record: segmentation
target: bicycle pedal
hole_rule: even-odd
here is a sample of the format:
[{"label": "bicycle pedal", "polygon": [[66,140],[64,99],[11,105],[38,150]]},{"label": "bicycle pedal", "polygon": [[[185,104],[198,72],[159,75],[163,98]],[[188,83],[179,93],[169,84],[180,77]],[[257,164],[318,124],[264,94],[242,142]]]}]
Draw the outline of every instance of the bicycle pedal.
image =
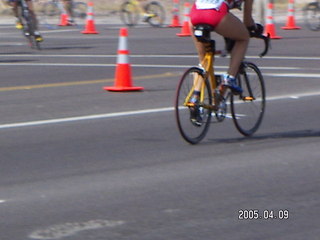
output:
[{"label": "bicycle pedal", "polygon": [[189,107],[193,107],[197,104],[190,102],[189,102],[185,104],[187,105],[185,106]]},{"label": "bicycle pedal", "polygon": [[256,99],[254,97],[246,96],[248,97],[243,97],[243,100],[246,101],[252,101]]}]

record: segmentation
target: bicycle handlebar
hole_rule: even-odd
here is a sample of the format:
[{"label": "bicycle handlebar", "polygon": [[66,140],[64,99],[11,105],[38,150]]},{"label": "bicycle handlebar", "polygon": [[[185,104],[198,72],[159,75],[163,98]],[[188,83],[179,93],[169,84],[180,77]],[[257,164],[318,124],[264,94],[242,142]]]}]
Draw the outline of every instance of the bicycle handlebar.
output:
[{"label": "bicycle handlebar", "polygon": [[264,44],[265,46],[264,51],[258,56],[262,57],[266,55],[269,49],[270,38],[270,34],[268,32],[267,36],[263,35],[264,29],[264,27],[260,24],[256,24],[255,26],[249,27],[248,28],[248,29],[250,36],[251,37],[264,40]]},{"label": "bicycle handlebar", "polygon": [[269,32],[267,36],[260,34],[262,35],[256,36],[251,36],[255,38],[264,40],[264,43],[265,47],[263,52],[258,55],[261,57],[262,57],[266,55],[268,53],[270,40],[270,35]]},{"label": "bicycle handlebar", "polygon": [[[265,44],[264,50],[258,55],[261,57],[265,56],[268,53],[270,40],[270,36],[269,32],[267,36],[263,34],[264,30],[264,27],[260,24],[256,24],[255,26],[249,27],[248,28],[248,32],[249,30],[250,37],[264,40],[264,46]],[[234,46],[235,42],[234,40],[228,38],[224,38],[225,40],[225,47],[226,51],[230,53]]]}]

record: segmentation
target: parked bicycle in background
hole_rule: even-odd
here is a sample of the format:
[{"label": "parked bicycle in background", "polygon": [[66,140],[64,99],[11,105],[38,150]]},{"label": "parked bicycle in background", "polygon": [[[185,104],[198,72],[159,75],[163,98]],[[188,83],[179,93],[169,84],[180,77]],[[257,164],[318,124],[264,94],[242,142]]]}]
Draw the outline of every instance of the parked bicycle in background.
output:
[{"label": "parked bicycle in background", "polygon": [[123,23],[128,26],[132,27],[138,24],[141,18],[143,22],[148,22],[151,26],[156,27],[160,27],[164,24],[165,20],[165,10],[161,3],[156,1],[147,2],[146,4],[142,3],[145,1],[129,0],[123,3],[120,7],[120,17]]},{"label": "parked bicycle in background", "polygon": [[306,25],[310,30],[315,31],[319,31],[320,29],[320,0],[317,0],[317,1],[309,3],[303,8],[303,11],[304,21]]}]

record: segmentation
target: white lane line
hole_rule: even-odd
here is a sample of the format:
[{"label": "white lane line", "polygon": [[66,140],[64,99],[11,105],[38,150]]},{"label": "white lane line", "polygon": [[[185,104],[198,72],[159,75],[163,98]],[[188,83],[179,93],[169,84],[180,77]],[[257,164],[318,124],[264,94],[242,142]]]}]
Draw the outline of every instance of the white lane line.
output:
[{"label": "white lane line", "polygon": [[171,111],[175,108],[172,107],[169,107],[165,108],[151,109],[132,111],[114,113],[100,114],[84,116],[74,117],[55,119],[48,120],[44,120],[25,122],[8,124],[4,124],[0,125],[0,129],[16,128],[21,127],[34,126],[50,124],[61,123],[72,122],[76,121],[91,120],[97,119],[110,118],[126,116],[145,114],[146,114]]},{"label": "white lane line", "polygon": [[50,227],[32,232],[29,236],[30,239],[40,239],[44,240],[55,239],[61,239],[63,238],[72,236],[76,234],[81,231],[101,229],[102,228],[114,228],[122,225],[126,223],[124,221],[114,220],[110,220],[98,219],[96,220],[92,220],[85,222],[71,222],[60,224],[50,226]]},{"label": "white lane line", "polygon": [[[117,65],[115,64],[104,64],[76,63],[13,63],[9,62],[7,63],[1,62],[0,66],[13,66],[11,67],[18,66],[42,66],[65,67],[114,67]],[[320,74],[314,73],[315,74],[307,73],[263,73],[264,76],[281,77],[300,77],[319,78]],[[186,69],[192,66],[188,65],[171,65],[149,64],[131,64],[132,67],[136,67],[147,68],[145,67],[154,68],[163,68]],[[302,70],[305,68],[293,67],[259,67],[260,69],[267,70]],[[218,69],[225,69],[228,67],[226,66],[214,66]]]},{"label": "white lane line", "polygon": [[[166,107],[164,108],[150,109],[131,111],[122,112],[91,115],[75,117],[63,118],[44,120],[24,122],[7,124],[1,124],[0,129],[20,128],[21,127],[35,126],[51,124],[63,123],[88,120],[103,119],[109,118],[129,116],[145,114],[173,111],[175,107]],[[297,99],[303,97],[318,96],[320,95],[320,91],[314,91],[316,92],[303,93],[299,93],[292,95],[285,95],[273,96],[267,97],[267,101],[279,100],[286,99]]]},{"label": "white lane line", "polygon": [[320,74],[314,73],[263,73],[263,76],[279,77],[283,77],[298,78],[319,78],[320,76]]},{"label": "white lane line", "polygon": [[268,97],[267,95],[267,101],[279,100],[286,99],[298,99],[303,97],[307,97],[318,96],[320,95],[320,91],[313,91],[315,92],[311,92],[301,93],[291,94],[275,96],[272,96]]},{"label": "white lane line", "polygon": [[0,199],[0,203],[5,203],[6,201],[7,200]]}]

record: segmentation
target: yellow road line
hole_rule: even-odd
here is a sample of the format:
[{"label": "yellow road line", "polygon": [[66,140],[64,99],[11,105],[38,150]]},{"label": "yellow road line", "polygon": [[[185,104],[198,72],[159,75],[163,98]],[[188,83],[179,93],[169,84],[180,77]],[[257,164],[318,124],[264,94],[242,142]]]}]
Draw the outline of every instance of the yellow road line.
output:
[{"label": "yellow road line", "polygon": [[[54,83],[48,84],[28,85],[20,86],[4,87],[0,88],[0,92],[13,91],[24,90],[28,90],[44,88],[58,87],[73,86],[85,85],[94,84],[105,83],[109,83],[114,81],[114,79],[102,79],[100,80],[94,80],[82,81],[70,82]],[[169,73],[171,72],[167,72],[162,74],[149,75],[134,77],[134,79],[139,80],[149,79],[156,78],[162,78],[176,76],[179,74]]]}]

